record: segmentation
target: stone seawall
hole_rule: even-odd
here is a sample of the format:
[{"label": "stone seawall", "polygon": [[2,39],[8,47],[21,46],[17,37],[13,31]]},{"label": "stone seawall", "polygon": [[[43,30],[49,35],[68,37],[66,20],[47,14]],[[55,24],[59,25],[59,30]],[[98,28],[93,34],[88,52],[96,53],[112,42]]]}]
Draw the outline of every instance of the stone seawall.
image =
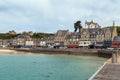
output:
[{"label": "stone seawall", "polygon": [[22,48],[18,49],[12,49],[14,50],[22,52],[29,52],[39,54],[43,53],[41,54],[61,54],[74,55],[87,56],[98,56],[98,50],[94,49],[79,49],[81,48],[73,49],[74,48],[70,49],[53,49],[39,48]]}]

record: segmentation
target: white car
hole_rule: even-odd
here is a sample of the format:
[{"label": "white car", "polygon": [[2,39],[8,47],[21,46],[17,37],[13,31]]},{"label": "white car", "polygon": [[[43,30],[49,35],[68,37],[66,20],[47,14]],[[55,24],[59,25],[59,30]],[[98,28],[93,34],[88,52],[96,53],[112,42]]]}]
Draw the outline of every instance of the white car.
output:
[{"label": "white car", "polygon": [[114,50],[114,48],[107,48],[107,50]]}]

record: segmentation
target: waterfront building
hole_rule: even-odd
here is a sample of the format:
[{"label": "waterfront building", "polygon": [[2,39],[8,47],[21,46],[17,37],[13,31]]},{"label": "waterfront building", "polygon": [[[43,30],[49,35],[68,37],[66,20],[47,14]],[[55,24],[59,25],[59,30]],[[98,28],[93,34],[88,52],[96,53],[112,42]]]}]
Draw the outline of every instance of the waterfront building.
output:
[{"label": "waterfront building", "polygon": [[10,39],[4,39],[6,40],[2,40],[2,47],[9,47],[10,45]]},{"label": "waterfront building", "polygon": [[34,40],[32,38],[28,38],[25,42],[25,47],[33,47],[34,45]]},{"label": "waterfront building", "polygon": [[27,31],[29,32],[25,31],[23,32],[22,33],[22,34],[27,35],[32,35],[35,34],[31,31]]},{"label": "waterfront building", "polygon": [[13,47],[17,45],[17,38],[15,38],[11,40],[11,46]]},{"label": "waterfront building", "polygon": [[101,28],[101,26],[99,24],[92,21],[90,22],[86,21],[85,24],[85,28]]},{"label": "waterfront building", "polygon": [[46,39],[46,45],[50,46],[51,47],[55,46],[54,45],[54,40],[55,36],[51,36],[47,38]]},{"label": "waterfront building", "polygon": [[35,39],[34,42],[34,47],[41,47],[41,43],[40,45],[41,41],[40,39]]},{"label": "waterfront building", "polygon": [[31,31],[28,32],[29,35],[33,35],[34,33]]},{"label": "waterfront building", "polygon": [[34,42],[34,46],[37,47],[45,47],[47,45],[46,41],[47,43],[47,39],[45,38],[41,38],[43,39],[35,39]]},{"label": "waterfront building", "polygon": [[110,47],[110,42],[113,41],[114,37],[118,36],[117,35],[116,26],[115,28],[115,24],[113,21],[113,27],[109,27],[101,28],[99,24],[98,23],[94,23],[93,21],[90,22],[86,22],[85,24],[85,28],[82,28],[80,32],[75,32],[77,33],[70,32],[67,30],[58,30],[56,34],[55,35],[54,43],[58,43],[56,44],[60,43],[58,44],[63,43],[65,45],[71,45],[76,44],[80,46],[80,47],[85,46],[93,45],[95,46],[96,44],[97,48],[99,45],[99,47],[101,46],[108,47],[108,43]]},{"label": "waterfront building", "polygon": [[0,39],[0,47],[2,47],[3,41],[4,40]]},{"label": "waterfront building", "polygon": [[69,34],[69,30],[58,30],[56,34],[55,33],[54,41],[55,45],[66,46],[67,44],[67,37]]},{"label": "waterfront building", "polygon": [[48,39],[44,38],[40,40],[40,47],[42,47],[46,46],[47,42],[46,44],[47,40]]},{"label": "waterfront building", "polygon": [[77,48],[79,43],[80,35],[80,33],[78,32],[71,32],[67,37],[67,47],[70,48]]},{"label": "waterfront building", "polygon": [[120,49],[120,36],[117,36],[117,38],[116,36],[112,42],[111,48]]},{"label": "waterfront building", "polygon": [[[18,36],[18,37],[15,38],[8,41],[3,41],[2,44],[5,45],[10,46],[10,45],[14,46],[18,45],[23,46],[29,46],[27,45],[43,47],[44,46],[51,46],[49,47],[58,46],[67,46],[71,47],[73,46],[78,47],[76,46],[83,47],[90,47],[88,46],[93,45],[97,47],[108,47],[108,44],[110,47],[110,42],[113,41],[114,37],[118,36],[117,35],[116,26],[115,28],[115,24],[113,21],[113,27],[109,27],[101,28],[101,27],[98,23],[92,22],[94,21],[88,22],[86,20],[85,24],[85,28],[83,28],[79,31],[81,32],[69,32],[69,30],[58,30],[54,36],[51,36],[47,38],[43,38],[39,40],[33,40],[27,35],[32,35],[33,33],[32,31],[28,32],[23,32],[23,34]],[[12,32],[15,32],[13,31],[9,32],[12,34]]]},{"label": "waterfront building", "polygon": [[82,29],[81,30],[81,36],[79,44],[80,47],[84,46],[88,46],[92,44],[95,44],[96,43],[97,31],[98,28],[90,28],[92,29],[88,28],[84,28]]},{"label": "waterfront building", "polygon": [[20,35],[19,35],[13,39],[11,45],[12,43],[13,48],[15,46],[25,47],[26,43],[27,40],[28,42],[29,43],[28,39],[29,40],[30,40],[30,36],[22,34]]},{"label": "waterfront building", "polygon": [[12,31],[9,31],[8,34],[16,35],[16,33],[13,29]]},{"label": "waterfront building", "polygon": [[[116,26],[115,28],[115,24],[113,21],[113,27],[100,28],[99,26],[97,27],[91,27],[93,28],[89,27],[81,29],[81,34],[80,43],[85,43],[85,45],[88,45],[93,44],[97,46],[99,45],[99,46],[103,45],[104,47],[107,46],[105,47],[110,46],[111,41],[113,41],[114,37],[118,36],[117,35]],[[95,22],[90,22],[93,23]],[[102,43],[104,44],[101,44]]]}]

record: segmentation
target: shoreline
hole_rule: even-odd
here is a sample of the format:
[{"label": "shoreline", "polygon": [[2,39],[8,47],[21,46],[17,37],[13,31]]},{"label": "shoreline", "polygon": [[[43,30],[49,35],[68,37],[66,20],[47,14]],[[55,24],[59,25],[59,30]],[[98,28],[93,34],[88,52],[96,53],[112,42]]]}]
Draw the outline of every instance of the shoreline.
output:
[{"label": "shoreline", "polygon": [[111,54],[104,54],[103,52],[103,55],[100,51],[99,53],[100,49],[89,49],[75,48],[60,49],[46,48],[0,48],[0,54],[41,54],[56,55],[68,55],[83,56],[93,56],[106,58],[110,58],[111,56]]},{"label": "shoreline", "polygon": [[27,52],[32,53],[39,54],[43,53],[41,54],[50,54],[48,55],[55,54],[59,54],[72,55],[86,56],[98,56],[97,51],[96,49],[92,50],[88,49],[89,50],[78,49],[80,48],[76,49],[53,49],[49,48],[51,49],[37,48],[21,48],[19,49],[11,49],[9,50],[14,50],[18,52],[25,52],[26,53]]},{"label": "shoreline", "polygon": [[[77,54],[80,52],[78,51],[74,53],[72,50],[62,50],[64,49],[60,50],[56,49],[57,50],[53,49],[55,50],[51,49],[53,50],[50,49],[46,50],[48,49],[42,50],[44,49],[39,49],[38,51],[38,48],[36,52],[36,50],[31,50],[26,48],[18,49],[10,49],[4,48],[0,48],[0,54],[40,54],[53,55],[69,55],[78,56],[76,55],[81,56],[85,56],[87,55]],[[95,54],[94,56],[96,56]],[[91,56],[91,55],[90,54],[90,56]],[[93,55],[92,54],[92,56],[93,56]]]},{"label": "shoreline", "polygon": [[[89,55],[88,49],[86,52],[88,53],[78,53],[82,50],[78,51],[77,50],[79,49],[73,49],[75,50],[71,49],[66,49],[68,50],[64,49],[65,50],[61,49],[60,50],[58,49],[54,49],[54,51],[52,51],[53,49],[52,50],[50,49],[46,50],[48,49],[42,50],[44,49],[37,49],[41,51],[31,50],[30,51],[31,47],[30,49],[28,48],[14,49],[6,48],[0,48],[0,55],[5,55],[3,54],[7,55],[5,54],[12,55],[12,54],[15,55],[13,54],[18,55],[33,55],[31,54],[38,55],[56,55],[60,56],[58,55],[63,56],[61,55],[66,56],[75,56],[86,57],[101,57],[99,56],[98,56],[97,51],[98,50],[94,51],[94,53],[89,52],[91,53]],[[107,57],[102,57],[100,58],[104,58],[109,59]],[[58,52],[55,52],[56,51]]]}]

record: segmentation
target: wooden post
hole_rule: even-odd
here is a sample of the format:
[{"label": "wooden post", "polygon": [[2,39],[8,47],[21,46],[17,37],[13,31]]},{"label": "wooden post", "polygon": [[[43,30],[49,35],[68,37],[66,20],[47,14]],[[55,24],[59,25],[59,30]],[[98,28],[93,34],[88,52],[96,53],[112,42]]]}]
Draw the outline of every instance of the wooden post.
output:
[{"label": "wooden post", "polygon": [[112,63],[117,63],[118,53],[118,51],[114,52],[112,54]]},{"label": "wooden post", "polygon": [[115,53],[112,53],[112,63],[116,63],[116,57]]},{"label": "wooden post", "polygon": [[118,62],[118,57],[119,55],[118,54],[119,50],[117,50],[116,53],[116,59],[117,57],[116,62]]}]

